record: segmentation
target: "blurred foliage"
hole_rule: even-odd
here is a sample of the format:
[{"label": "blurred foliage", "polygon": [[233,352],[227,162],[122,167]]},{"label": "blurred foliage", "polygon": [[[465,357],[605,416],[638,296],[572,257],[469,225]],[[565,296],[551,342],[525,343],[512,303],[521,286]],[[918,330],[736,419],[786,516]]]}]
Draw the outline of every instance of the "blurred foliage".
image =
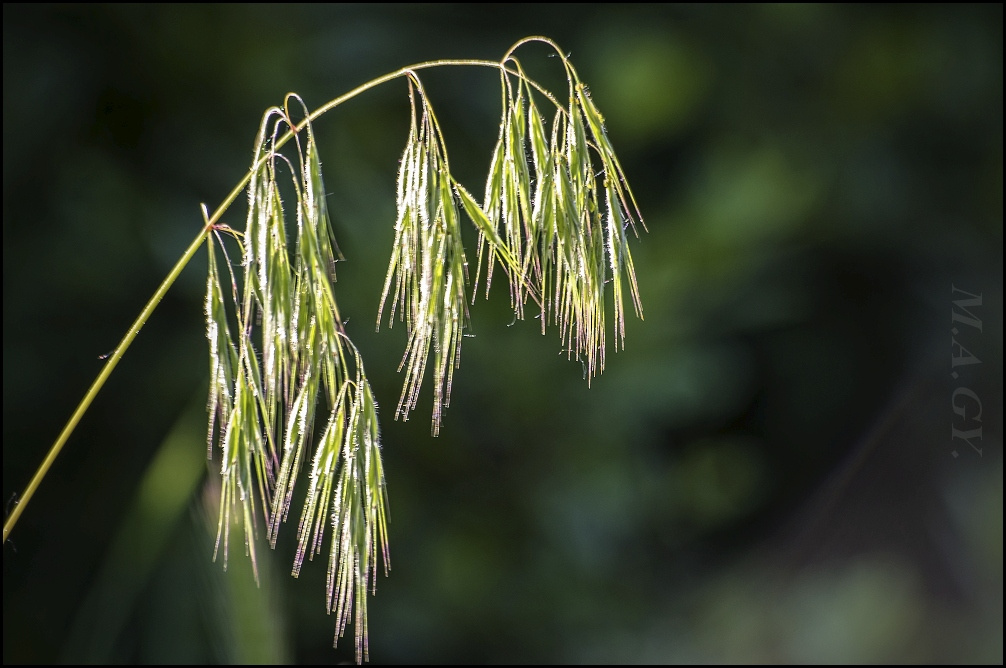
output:
[{"label": "blurred foliage", "polygon": [[[503,293],[473,307],[474,327],[438,440],[423,419],[393,422],[403,331],[372,333],[394,219],[394,178],[408,129],[406,84],[385,85],[317,124],[340,247],[338,298],[382,406],[393,568],[370,605],[373,662],[878,662],[1002,662],[1002,6],[774,6],[732,7],[632,5],[436,6],[3,6],[4,494],[11,504],[132,318],[199,228],[198,202],[215,205],[245,172],[261,112],[294,90],[315,106],[387,70],[431,58],[498,58],[518,37],[544,33],[567,49],[601,110],[651,231],[633,245],[647,320],[628,322],[627,344],[591,388],[532,320],[513,325]],[[330,649],[333,621],[323,614],[324,563],[307,564],[299,581],[288,577],[293,548],[282,540],[256,590],[246,563],[234,557],[229,573],[210,561],[216,463],[203,464],[206,361],[202,319],[203,266],[191,266],[148,324],[75,434],[4,548],[4,658],[5,662],[329,662],[352,659],[351,641]],[[456,176],[479,192],[498,127],[498,79],[485,71],[430,71],[423,79],[441,118]],[[982,330],[961,327],[960,342],[983,362],[950,376],[951,285],[981,295]],[[963,385],[982,399],[982,456],[949,436],[956,420],[950,396]],[[558,76],[544,50],[522,57],[533,76]]]}]

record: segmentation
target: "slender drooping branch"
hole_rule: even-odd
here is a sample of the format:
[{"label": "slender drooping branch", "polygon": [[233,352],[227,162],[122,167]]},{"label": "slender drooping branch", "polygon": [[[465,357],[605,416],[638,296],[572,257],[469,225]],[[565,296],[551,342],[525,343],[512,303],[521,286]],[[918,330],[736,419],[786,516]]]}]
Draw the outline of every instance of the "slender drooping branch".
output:
[{"label": "slender drooping branch", "polygon": [[77,425],[126,351],[174,282],[204,242],[208,228],[204,227],[183,254],[159,286],[113,352],[108,356],[104,366],[51,447],[48,453],[4,523],[3,540],[7,540],[11,531]]},{"label": "slender drooping branch", "polygon": [[[412,112],[408,142],[399,169],[394,246],[378,314],[391,296],[389,327],[397,311],[406,326],[408,343],[400,367],[406,376],[396,416],[404,420],[415,407],[427,366],[434,365],[432,433],[437,434],[460,357],[462,338],[470,328],[468,264],[462,242],[461,209],[477,228],[479,249],[474,292],[484,265],[487,296],[495,264],[507,275],[515,318],[522,319],[529,298],[540,307],[543,334],[548,320],[557,324],[566,354],[582,362],[589,377],[601,372],[605,363],[605,284],[614,285],[615,349],[624,344],[623,276],[637,316],[643,315],[625,231],[643,218],[605,132],[602,118],[566,55],[549,38],[529,37],[512,46],[501,60],[437,60],[411,65],[369,81],[309,112],[300,97],[289,93],[283,105],[266,111],[256,139],[251,168],[211,215],[203,205],[203,226],[112,354],[48,454],[3,528],[5,540],[78,422],[157,305],[202,244],[210,240],[205,318],[210,352],[209,447],[222,450],[220,512],[214,558],[221,552],[226,569],[232,519],[243,525],[245,548],[257,577],[255,541],[260,513],[272,548],[289,515],[295,485],[305,464],[310,468],[309,488],[300,520],[293,576],[322,549],[326,528],[331,527],[326,610],[336,615],[336,642],[353,619],[357,662],[367,659],[367,593],[375,590],[378,558],[389,568],[386,493],[375,399],[359,352],[346,334],[333,287],[338,249],[332,232],[313,121],[377,85],[407,77]],[[417,72],[456,65],[495,68],[501,77],[502,118],[481,204],[451,174],[444,134]],[[559,54],[568,84],[568,105],[526,74],[514,52],[529,42],[542,42]],[[249,196],[246,226],[242,233],[220,223],[222,216],[245,190]],[[290,185],[296,198],[295,237],[289,240],[282,194]],[[242,259],[237,273],[224,245],[225,232],[238,241]],[[555,107],[550,133],[534,99],[541,94]],[[223,252],[230,279],[230,302],[217,263],[217,247]],[[328,412],[324,427],[315,430],[316,409],[323,399]],[[295,122],[290,104],[300,104],[304,119]],[[296,157],[280,152],[292,140]]]}]

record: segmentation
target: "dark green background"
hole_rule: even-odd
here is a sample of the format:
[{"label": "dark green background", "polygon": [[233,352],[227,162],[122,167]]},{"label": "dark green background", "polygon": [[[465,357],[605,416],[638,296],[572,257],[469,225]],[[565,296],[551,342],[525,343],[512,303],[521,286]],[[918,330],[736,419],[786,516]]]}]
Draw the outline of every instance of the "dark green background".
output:
[{"label": "dark green background", "polygon": [[[588,390],[578,363],[565,361],[556,332],[540,337],[535,320],[509,325],[505,288],[472,308],[476,338],[468,339],[440,438],[429,438],[429,387],[412,421],[394,422],[404,328],[372,333],[392,236],[394,178],[408,128],[406,87],[400,80],[363,96],[317,123],[336,235],[347,260],[339,265],[338,299],[381,402],[393,569],[370,602],[373,662],[1002,661],[1002,7],[684,7],[603,5],[37,7],[3,6],[4,501],[11,505],[136,313],[200,227],[199,202],[215,206],[245,173],[261,113],[293,90],[316,106],[375,76],[428,58],[497,58],[520,36],[544,33],[566,48],[602,112],[651,231],[632,245],[647,319],[628,322],[626,346]],[[238,548],[227,574],[211,561],[215,467],[204,460],[206,357],[202,321],[203,253],[162,303],[85,418],[4,547],[4,662],[351,661],[352,641],[330,649],[334,620],[324,614],[324,559],[290,579],[292,525],[263,566],[263,587],[256,589]],[[479,193],[498,124],[498,76],[474,68],[422,74],[444,128],[455,175]],[[982,296],[982,330],[960,326],[957,340],[983,361],[951,376],[952,285]],[[957,424],[950,397],[961,386],[982,399],[982,456],[949,436]],[[563,85],[547,49],[529,46],[521,58],[534,76]],[[242,225],[240,205],[224,221]]]}]

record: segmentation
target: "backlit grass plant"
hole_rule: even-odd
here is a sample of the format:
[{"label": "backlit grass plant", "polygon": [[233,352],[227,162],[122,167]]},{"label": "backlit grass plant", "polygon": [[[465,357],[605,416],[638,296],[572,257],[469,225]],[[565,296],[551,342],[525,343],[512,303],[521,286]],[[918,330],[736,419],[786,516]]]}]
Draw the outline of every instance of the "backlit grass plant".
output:
[{"label": "backlit grass plant", "polygon": [[[209,252],[205,311],[210,364],[208,439],[211,457],[219,456],[222,483],[215,553],[226,566],[234,527],[257,575],[256,542],[262,533],[273,548],[290,515],[295,485],[306,467],[307,494],[299,514],[293,576],[328,544],[326,610],[336,615],[336,642],[353,620],[357,662],[367,659],[367,591],[374,592],[379,560],[389,569],[387,496],[375,399],[359,352],[345,333],[334,286],[338,247],[333,237],[313,122],[324,113],[375,86],[402,77],[407,79],[412,121],[398,173],[395,236],[376,321],[404,321],[408,341],[399,369],[405,377],[395,416],[406,420],[416,404],[428,370],[433,379],[432,433],[438,434],[470,321],[469,305],[483,276],[487,297],[495,270],[505,274],[515,318],[523,319],[530,304],[537,310],[543,332],[556,325],[566,355],[583,363],[587,380],[604,370],[607,329],[606,286],[612,285],[613,347],[624,346],[625,291],[637,316],[643,315],[627,234],[643,219],[604,128],[604,120],[566,55],[548,38],[532,37],[517,42],[500,61],[448,60],[416,64],[373,80],[311,112],[296,94],[265,114],[255,141],[250,171],[212,214],[203,206],[204,226],[110,357],[6,521],[5,540],[46,472],[101,386],[176,277],[205,242]],[[452,66],[488,67],[499,71],[503,112],[481,203],[451,173],[445,137],[418,73],[423,69]],[[514,53],[528,42],[543,42],[555,50],[566,73],[566,104],[527,75]],[[477,258],[473,279],[462,240],[462,210],[477,230]],[[243,231],[221,224],[221,216],[245,192],[249,206]]]}]

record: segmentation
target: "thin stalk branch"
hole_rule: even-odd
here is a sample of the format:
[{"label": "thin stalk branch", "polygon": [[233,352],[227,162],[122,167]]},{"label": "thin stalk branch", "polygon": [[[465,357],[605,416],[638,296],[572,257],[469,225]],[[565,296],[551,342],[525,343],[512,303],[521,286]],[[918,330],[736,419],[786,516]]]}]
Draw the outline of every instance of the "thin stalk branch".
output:
[{"label": "thin stalk branch", "polygon": [[3,541],[5,542],[27,504],[46,475],[66,442],[80,420],[89,407],[124,354],[169,289],[203,243],[210,227],[205,225],[162,282],[109,358],[101,371],[66,424],[10,514],[5,520],[3,530]]}]

